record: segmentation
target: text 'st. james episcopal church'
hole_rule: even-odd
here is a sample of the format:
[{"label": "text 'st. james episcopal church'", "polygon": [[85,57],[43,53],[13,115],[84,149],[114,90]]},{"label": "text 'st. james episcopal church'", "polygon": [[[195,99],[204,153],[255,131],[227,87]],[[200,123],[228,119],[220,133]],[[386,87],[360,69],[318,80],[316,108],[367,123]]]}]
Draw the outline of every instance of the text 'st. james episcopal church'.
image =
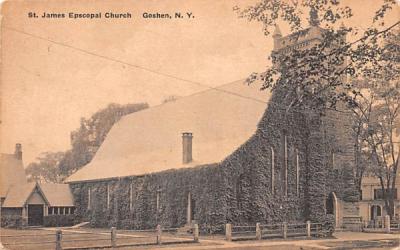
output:
[{"label": "text 'st. james episcopal church'", "polygon": [[[91,162],[68,178],[75,199],[76,213],[82,221],[90,221],[93,226],[116,226],[126,228],[152,228],[159,224],[168,227],[180,227],[197,222],[202,229],[217,228],[228,222],[239,224],[262,222],[324,221],[328,213],[335,218],[337,227],[358,216],[357,208],[353,203],[358,197],[351,178],[346,178],[347,172],[354,164],[354,142],[351,132],[351,121],[348,113],[329,111],[325,116],[310,112],[287,111],[288,93],[284,88],[277,87],[270,97],[257,86],[248,86],[241,82],[229,84],[126,116],[115,125]],[[277,28],[274,34],[274,53],[287,53],[292,49],[312,46],[319,42],[323,30],[316,25],[284,37]]]}]

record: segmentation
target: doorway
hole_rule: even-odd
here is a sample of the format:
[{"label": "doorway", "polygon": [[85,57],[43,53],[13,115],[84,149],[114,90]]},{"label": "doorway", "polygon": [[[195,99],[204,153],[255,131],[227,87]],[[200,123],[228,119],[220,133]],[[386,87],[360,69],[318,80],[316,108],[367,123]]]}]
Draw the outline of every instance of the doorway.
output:
[{"label": "doorway", "polygon": [[371,216],[371,220],[374,220],[378,218],[376,217],[382,216],[382,211],[381,206],[377,205],[372,205],[371,208],[371,212],[370,210]]},{"label": "doorway", "polygon": [[28,225],[31,226],[39,226],[43,225],[43,215],[44,217],[43,210],[43,205],[28,205]]},{"label": "doorway", "polygon": [[335,220],[335,226],[338,227],[342,225],[340,225],[338,201],[336,196],[334,192],[330,192],[325,202],[326,214],[330,214],[334,216]]}]

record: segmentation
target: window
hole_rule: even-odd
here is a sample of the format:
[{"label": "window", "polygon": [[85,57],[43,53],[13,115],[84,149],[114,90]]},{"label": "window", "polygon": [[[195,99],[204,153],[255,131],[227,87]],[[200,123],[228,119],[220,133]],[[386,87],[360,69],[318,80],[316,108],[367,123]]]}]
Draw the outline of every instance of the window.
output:
[{"label": "window", "polygon": [[288,150],[287,141],[287,137],[285,134],[284,139],[284,193],[286,197],[288,194]]},{"label": "window", "polygon": [[88,207],[86,208],[91,209],[91,189],[89,186],[88,191]]},{"label": "window", "polygon": [[236,194],[237,206],[240,211],[242,208],[242,182],[241,184],[243,177],[244,176],[240,175],[237,180],[236,183]]},{"label": "window", "polygon": [[[382,200],[384,198],[383,195],[382,189],[374,189],[374,200]],[[397,189],[398,188],[394,189],[394,194],[393,192],[394,198],[395,199],[397,199]],[[388,190],[386,188],[386,194]]]},{"label": "window", "polygon": [[271,193],[274,194],[275,180],[275,155],[274,150],[271,146]]},{"label": "window", "polygon": [[73,207],[48,207],[48,215],[66,215],[73,214],[75,210],[75,208]]},{"label": "window", "polygon": [[132,182],[129,186],[129,210],[132,211],[133,207],[133,184]]},{"label": "window", "polygon": [[161,190],[159,189],[157,190],[156,199],[156,205],[157,213],[160,212],[160,196]]},{"label": "window", "polygon": [[377,218],[378,216],[382,216],[382,210],[380,206],[378,205],[372,205],[371,207],[370,216],[371,220],[373,220]]},{"label": "window", "polygon": [[298,197],[300,193],[299,191],[300,177],[299,157],[299,153],[297,149],[296,150],[296,193]]},{"label": "window", "polygon": [[383,199],[383,193],[381,189],[374,189],[374,200],[379,200]]},{"label": "window", "polygon": [[130,184],[129,199],[129,203],[130,211],[134,210],[133,209],[133,183]]},{"label": "window", "polygon": [[107,183],[107,191],[106,189],[107,195],[107,209],[109,209],[110,205],[110,190],[109,183]]}]

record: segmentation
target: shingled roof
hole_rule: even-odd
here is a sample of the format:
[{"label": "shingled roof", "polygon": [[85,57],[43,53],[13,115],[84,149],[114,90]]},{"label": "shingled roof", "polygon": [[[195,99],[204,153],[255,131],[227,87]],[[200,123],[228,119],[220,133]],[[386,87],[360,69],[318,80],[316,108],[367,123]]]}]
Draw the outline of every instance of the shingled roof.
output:
[{"label": "shingled roof", "polygon": [[[129,176],[137,176],[164,170],[188,167],[220,162],[253,135],[256,130],[257,125],[266,108],[266,102],[270,95],[260,89],[260,85],[246,85],[242,80],[221,87],[217,89],[211,89],[188,97],[184,97],[174,101],[125,116],[117,123],[113,127],[92,161],[67,179],[67,182],[75,182]],[[182,140],[181,136],[183,132],[193,132],[193,161],[188,164],[182,164]],[[228,91],[235,94],[226,93]]]},{"label": "shingled roof", "polygon": [[19,207],[23,207],[26,203],[33,192],[37,188],[43,197],[47,204],[47,205],[52,206],[61,207],[74,206],[72,193],[68,184],[38,183],[26,183],[28,184],[21,185],[11,186],[10,190],[4,202],[3,207],[8,207],[12,208]]},{"label": "shingled roof", "polygon": [[22,159],[17,159],[14,154],[0,154],[0,197],[5,197],[11,185],[22,185],[27,183],[25,172],[23,165]]}]

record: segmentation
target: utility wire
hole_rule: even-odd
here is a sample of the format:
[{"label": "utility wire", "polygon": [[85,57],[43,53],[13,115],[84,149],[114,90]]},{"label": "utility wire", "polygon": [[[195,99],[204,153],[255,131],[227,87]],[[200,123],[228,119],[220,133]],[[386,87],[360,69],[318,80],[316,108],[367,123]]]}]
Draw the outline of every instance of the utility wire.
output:
[{"label": "utility wire", "polygon": [[[81,53],[89,55],[106,60],[114,62],[154,74],[184,82],[207,88],[206,90],[199,91],[189,95],[181,98],[190,97],[204,92],[209,90],[213,90],[221,92],[226,94],[231,95],[250,100],[255,102],[262,103],[279,107],[286,107],[283,103],[279,102],[273,102],[272,100],[266,101],[247,96],[234,92],[223,89],[220,88],[222,87],[244,79],[237,80],[230,82],[214,87],[208,85],[200,82],[187,79],[173,75],[161,72],[142,66],[134,64],[117,59],[107,56],[102,55],[89,51],[80,48],[61,42],[33,34],[7,26],[3,26],[3,28],[28,36],[55,44],[64,47],[81,52]],[[297,109],[291,106],[290,110],[297,112],[306,113],[316,113],[312,110]],[[335,109],[329,109],[334,111],[344,113],[348,113],[348,112]],[[161,104],[152,107],[156,107],[164,104],[162,102]],[[329,120],[329,116],[324,118]],[[331,118],[330,119],[336,120],[337,119]],[[398,23],[397,24],[391,26],[396,26]]]},{"label": "utility wire", "polygon": [[[134,64],[110,57],[102,55],[89,51],[73,46],[60,42],[50,39],[23,31],[10,27],[4,26],[3,28],[22,34],[55,44],[64,47],[78,51],[82,53],[114,62],[131,67],[138,69],[168,78],[174,79],[183,82],[189,83],[209,89],[213,89],[218,91],[237,96],[242,98],[249,99],[257,102],[266,103],[260,100],[246,96],[233,92],[218,88],[221,86],[214,87],[200,82],[194,81],[173,75],[161,72],[142,66]],[[225,85],[227,84],[222,84]]]},{"label": "utility wire", "polygon": [[[184,82],[190,83],[196,85],[207,88],[207,90],[215,90],[227,94],[235,96],[254,101],[259,103],[263,103],[267,104],[273,102],[271,101],[267,102],[265,101],[247,96],[234,92],[223,89],[221,87],[237,81],[233,81],[216,87],[213,87],[203,83],[186,79],[176,76],[169,74],[164,73],[142,66],[134,64],[117,59],[107,56],[102,55],[89,51],[80,48],[61,42],[56,41],[51,39],[40,36],[16,29],[12,27],[4,26],[3,28],[28,36],[41,40],[45,41],[83,53],[89,55],[106,60],[114,62],[131,67],[145,71],[154,74]],[[195,94],[205,92],[200,90],[200,92],[196,92],[186,97],[194,96]]]},{"label": "utility wire", "polygon": [[211,87],[207,85],[200,82],[194,81],[173,75],[165,73],[160,72],[146,67],[134,64],[117,59],[108,56],[102,55],[83,49],[74,46],[61,42],[60,42],[47,38],[37,35],[20,30],[11,27],[5,26],[3,28],[22,34],[52,43],[57,45],[78,51],[82,53],[114,62],[135,68],[152,73],[158,75],[177,80],[185,82],[192,83],[192,84],[204,87]]},{"label": "utility wire", "polygon": [[[35,38],[41,40],[45,41],[64,47],[81,52],[82,53],[121,64],[148,72],[165,77],[197,85],[203,87],[207,88],[207,89],[193,93],[181,98],[187,98],[210,90],[214,90],[226,94],[231,95],[250,100],[256,102],[266,104],[277,107],[287,108],[285,105],[279,102],[273,102],[272,100],[266,101],[247,96],[234,92],[223,89],[220,88],[222,87],[244,79],[237,80],[230,82],[214,87],[210,86],[206,84],[186,79],[169,74],[164,73],[150,69],[149,68],[127,62],[117,59],[102,55],[79,48],[60,42],[33,34],[10,27],[4,26],[3,28]],[[291,107],[291,111],[311,114],[309,113],[316,113],[311,110],[298,109]],[[160,106],[165,103],[162,103],[149,108],[155,108]],[[342,112],[344,111],[334,110],[338,112]],[[324,118],[329,119],[329,116]]]}]

